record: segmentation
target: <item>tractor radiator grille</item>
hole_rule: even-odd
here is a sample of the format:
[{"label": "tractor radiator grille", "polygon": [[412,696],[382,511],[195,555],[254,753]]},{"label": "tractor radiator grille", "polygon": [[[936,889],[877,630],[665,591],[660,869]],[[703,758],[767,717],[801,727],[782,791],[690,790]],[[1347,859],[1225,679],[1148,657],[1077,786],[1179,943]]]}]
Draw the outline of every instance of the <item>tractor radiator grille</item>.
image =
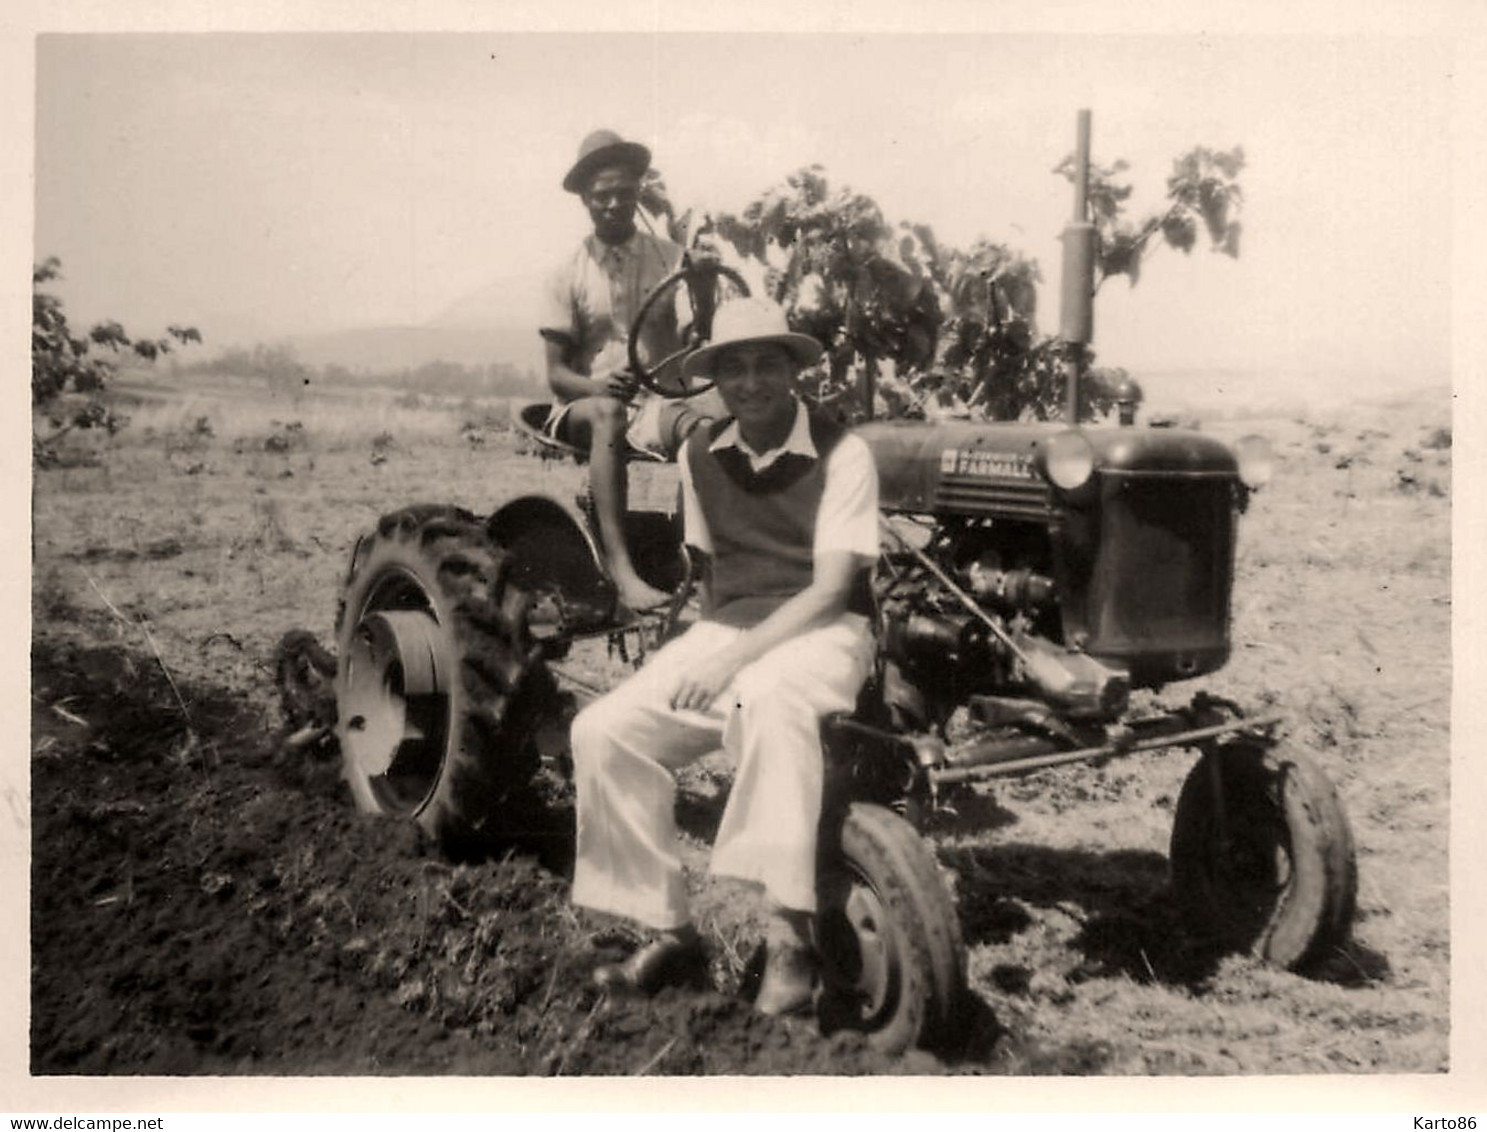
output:
[{"label": "tractor radiator grille", "polygon": [[942,512],[1045,520],[1052,514],[1051,489],[1043,483],[1023,483],[989,479],[985,477],[944,474],[940,480],[936,496],[935,511]]},{"label": "tractor radiator grille", "polygon": [[1231,482],[1226,479],[1173,479],[1112,476],[1105,494],[1099,550],[1091,596],[1091,653],[1122,657],[1139,668],[1151,667],[1151,679],[1164,680],[1194,675],[1222,664],[1227,655],[1235,521]]}]

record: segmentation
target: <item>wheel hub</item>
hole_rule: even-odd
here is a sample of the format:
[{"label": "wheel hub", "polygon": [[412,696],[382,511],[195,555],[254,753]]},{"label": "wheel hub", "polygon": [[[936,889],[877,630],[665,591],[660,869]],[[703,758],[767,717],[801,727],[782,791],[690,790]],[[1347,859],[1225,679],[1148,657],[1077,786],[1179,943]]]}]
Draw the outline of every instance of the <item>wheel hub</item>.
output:
[{"label": "wheel hub", "polygon": [[838,902],[832,901],[835,911],[822,918],[820,946],[824,978],[834,997],[846,1010],[855,1027],[871,1029],[876,1022],[893,1011],[897,999],[899,975],[888,916],[877,892],[861,878],[854,875],[841,878],[846,887]]},{"label": "wheel hub", "polygon": [[1214,838],[1219,854],[1214,864],[1214,881],[1221,889],[1232,894],[1240,912],[1238,917],[1253,931],[1260,931],[1277,901],[1289,888],[1293,879],[1288,833],[1283,823],[1266,811],[1226,815],[1224,834]]},{"label": "wheel hub", "polygon": [[887,923],[880,900],[872,889],[857,882],[849,892],[844,911],[857,945],[859,965],[855,986],[865,1017],[876,1017],[889,1002],[893,972],[890,941],[886,937]]},{"label": "wheel hub", "polygon": [[443,695],[446,690],[438,668],[439,624],[422,611],[387,611],[368,614],[360,621],[345,662],[346,677],[341,709],[345,720],[342,742],[358,771],[369,779],[387,774],[404,745],[429,738],[410,710],[410,702],[423,697]]}]

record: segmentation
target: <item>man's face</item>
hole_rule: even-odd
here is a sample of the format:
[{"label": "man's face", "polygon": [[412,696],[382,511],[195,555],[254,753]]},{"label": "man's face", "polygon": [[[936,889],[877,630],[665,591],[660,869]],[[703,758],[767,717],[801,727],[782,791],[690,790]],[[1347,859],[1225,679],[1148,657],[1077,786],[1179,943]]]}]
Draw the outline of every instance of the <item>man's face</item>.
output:
[{"label": "man's face", "polygon": [[744,343],[721,350],[712,368],[713,379],[729,413],[735,417],[747,435],[764,438],[774,444],[783,443],[794,418],[794,390],[797,367],[788,350],[775,343]]},{"label": "man's face", "polygon": [[630,169],[623,167],[608,167],[598,172],[581,197],[592,219],[595,233],[603,242],[614,244],[626,241],[635,232],[635,214],[639,197],[640,178]]}]

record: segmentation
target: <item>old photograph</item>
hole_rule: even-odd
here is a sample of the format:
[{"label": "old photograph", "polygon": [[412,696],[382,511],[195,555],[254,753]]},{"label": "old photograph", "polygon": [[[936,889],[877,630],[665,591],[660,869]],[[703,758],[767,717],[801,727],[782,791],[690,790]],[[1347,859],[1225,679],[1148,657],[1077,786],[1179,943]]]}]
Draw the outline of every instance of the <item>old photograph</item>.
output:
[{"label": "old photograph", "polygon": [[32,1077],[1002,1077],[1438,1079],[1453,1072],[1451,826],[1453,395],[1454,46],[1446,34],[1027,34],[973,31],[51,31],[36,36],[31,311],[29,1018],[22,1041]]}]

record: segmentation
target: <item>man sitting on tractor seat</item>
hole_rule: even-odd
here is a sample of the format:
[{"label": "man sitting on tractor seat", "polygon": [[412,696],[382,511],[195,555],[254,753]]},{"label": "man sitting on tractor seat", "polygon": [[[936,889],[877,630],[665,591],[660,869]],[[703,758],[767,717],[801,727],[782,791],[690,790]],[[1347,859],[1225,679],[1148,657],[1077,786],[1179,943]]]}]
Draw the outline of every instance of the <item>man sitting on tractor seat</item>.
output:
[{"label": "man sitting on tractor seat", "polygon": [[[608,130],[597,130],[583,139],[576,162],[563,181],[563,189],[579,195],[593,222],[593,231],[563,263],[550,289],[540,331],[546,342],[546,379],[557,401],[545,427],[551,436],[589,451],[591,491],[609,570],[623,605],[635,612],[667,603],[670,596],[647,584],[635,570],[624,536],[627,489],[626,444],[672,460],[689,431],[706,417],[721,414],[720,402],[668,401],[640,388],[628,367],[628,334],[645,296],[680,266],[684,249],[666,238],[636,229],[640,184],[650,162],[649,150]],[[642,356],[659,359],[681,348],[674,309],[666,306],[647,319],[640,344]]]},{"label": "man sitting on tractor seat", "polygon": [[798,372],[823,352],[816,339],[789,331],[782,308],[763,299],[727,303],[717,310],[713,341],[683,362],[685,374],[713,379],[731,417],[694,431],[681,456],[686,541],[705,555],[702,618],[624,683],[580,712],[571,729],[577,797],[577,856],[573,889],[575,904],[634,919],[658,934],[624,962],[597,967],[593,978],[602,987],[652,992],[667,983],[698,982],[706,973],[700,938],[690,919],[674,821],[675,769],[721,745],[738,764],[712,855],[712,872],[759,883],[768,903],[765,973],[755,1008],[769,1015],[794,1011],[812,1002],[817,963],[811,940],[824,769],[819,726],[825,714],[851,709],[873,662],[869,580],[878,549],[878,484],[872,457],[864,441],[808,411],[794,394]]}]

